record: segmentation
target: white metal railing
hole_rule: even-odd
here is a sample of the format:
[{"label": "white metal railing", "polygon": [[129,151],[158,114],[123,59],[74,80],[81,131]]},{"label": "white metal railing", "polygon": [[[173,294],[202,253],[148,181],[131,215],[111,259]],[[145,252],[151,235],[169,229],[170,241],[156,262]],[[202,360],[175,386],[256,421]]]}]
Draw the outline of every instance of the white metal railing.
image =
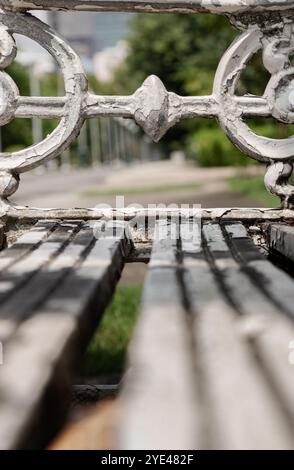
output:
[{"label": "white metal railing", "polygon": [[0,6],[7,8],[15,9],[20,11],[32,9],[47,10],[59,9],[66,10],[93,11],[126,11],[149,12],[171,12],[194,13],[198,12],[227,13],[238,13],[247,11],[251,13],[255,10],[278,10],[294,8],[294,1],[290,0],[193,0],[150,0],[148,1],[142,0],[49,0],[0,0]]},{"label": "white metal railing", "polygon": [[[156,142],[162,138],[167,130],[183,119],[197,117],[216,118],[227,136],[247,155],[268,165],[265,180],[267,190],[280,197],[284,208],[292,208],[294,200],[294,187],[288,182],[293,170],[292,162],[294,157],[294,136],[283,139],[272,139],[257,135],[246,123],[244,118],[255,116],[272,117],[283,123],[294,123],[294,70],[292,62],[294,51],[293,18],[294,1],[251,0],[187,1],[122,1],[74,0],[36,1],[0,0],[0,53],[0,70],[1,96],[0,125],[6,124],[16,117],[58,118],[60,122],[55,130],[40,143],[18,152],[0,155],[0,193],[3,204],[7,204],[6,199],[17,190],[20,174],[60,155],[77,136],[86,118],[119,117],[131,118]],[[24,10],[33,8],[48,9],[143,11],[213,12],[227,14],[235,26],[241,30],[240,35],[224,54],[217,69],[212,94],[208,96],[180,96],[167,90],[157,76],[149,76],[141,87],[130,96],[99,96],[88,91],[86,75],[78,55],[54,30]],[[61,67],[65,85],[65,97],[19,97],[17,86],[3,70],[15,59],[16,47],[13,37],[14,33],[24,35],[37,42],[49,52]],[[254,55],[262,50],[263,64],[271,76],[263,96],[236,96],[235,91],[242,71]]]}]

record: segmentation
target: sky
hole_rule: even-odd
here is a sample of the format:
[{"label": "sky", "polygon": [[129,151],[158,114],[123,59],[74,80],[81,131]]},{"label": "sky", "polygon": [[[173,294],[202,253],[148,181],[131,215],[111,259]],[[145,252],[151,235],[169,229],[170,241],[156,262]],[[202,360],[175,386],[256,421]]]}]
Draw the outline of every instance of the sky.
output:
[{"label": "sky", "polygon": [[[103,13],[64,13],[58,13],[58,19],[59,31],[74,48],[80,48],[79,42],[91,43],[90,49],[92,53],[101,51],[107,48],[115,46],[117,42],[124,38],[128,32],[128,23],[132,15],[127,13],[111,13],[107,12]],[[54,66],[53,62],[48,53],[44,49],[34,42],[24,37],[15,35],[19,50],[17,58],[23,64],[33,66],[36,73],[42,73],[48,71],[53,70]],[[81,46],[81,50],[78,50],[85,67],[88,72],[92,72],[92,63],[84,52],[80,52],[84,49]],[[32,12],[45,22],[50,22],[50,13],[44,12]]]}]

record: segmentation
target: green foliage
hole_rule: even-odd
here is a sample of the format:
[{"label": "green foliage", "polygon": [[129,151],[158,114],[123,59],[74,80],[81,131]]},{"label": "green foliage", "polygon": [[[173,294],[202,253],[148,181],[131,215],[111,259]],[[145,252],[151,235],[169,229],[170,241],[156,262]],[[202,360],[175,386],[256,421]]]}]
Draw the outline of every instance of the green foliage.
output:
[{"label": "green foliage", "polygon": [[[40,90],[42,96],[62,96],[65,92],[63,79],[61,75],[54,73],[48,73],[43,75],[40,83]],[[57,126],[59,121],[55,119],[42,119],[42,125],[43,133],[44,137],[52,132]]]},{"label": "green foliage", "polygon": [[111,304],[107,309],[100,325],[90,344],[85,357],[85,362],[83,370],[84,375],[93,376],[100,374],[119,373],[123,371],[126,357],[127,347],[133,332],[137,317],[137,313],[140,302],[142,290],[142,285],[135,285],[133,286],[118,286],[115,295]]},{"label": "green foliage", "polygon": [[[123,94],[133,93],[142,83],[148,75],[155,74],[159,76],[168,90],[173,91],[181,95],[206,95],[211,93],[215,71],[222,55],[237,34],[226,18],[216,15],[186,15],[166,14],[156,15],[138,14],[133,17],[128,44],[129,52],[123,65],[118,69],[113,83],[102,84],[89,75],[89,88],[99,94]],[[251,161],[234,148],[223,133],[213,121],[205,119],[191,119],[182,122],[171,128],[160,144],[167,156],[171,150],[183,150],[200,164],[205,166],[246,164]],[[2,145],[4,151],[19,150],[32,144],[31,119],[16,119],[2,129]],[[261,54],[257,54],[242,74],[237,93],[241,95],[247,93],[262,95],[269,77],[263,66]],[[275,138],[284,138],[293,133],[294,126],[284,126],[271,120],[250,120],[250,126],[262,135]],[[41,95],[56,96],[64,94],[64,84],[61,76],[53,72],[41,78]],[[28,69],[15,62],[7,71],[16,83],[22,95],[30,95],[30,83]],[[42,120],[44,136],[52,132],[58,124],[57,120]],[[76,154],[75,160],[80,159],[75,143],[71,146]]]},{"label": "green foliage", "polygon": [[32,144],[31,121],[27,119],[15,119],[5,126],[1,127],[2,147],[5,152],[20,150],[31,145]]},{"label": "green foliage", "polygon": [[[9,152],[15,152],[33,144],[32,137],[32,124],[31,119],[14,119],[12,122],[2,128],[2,146],[4,151]],[[20,94],[24,96],[30,96],[30,80],[28,68],[15,61],[11,66],[7,68],[7,72],[12,78],[18,87]],[[49,73],[42,76],[40,82],[40,94],[43,96],[56,96],[64,95],[64,84],[61,75],[54,73]],[[42,122],[43,133],[44,137],[52,132],[58,124],[58,120],[54,119],[44,119]]]},{"label": "green foliage", "polygon": [[[32,144],[31,129],[31,121],[27,119],[15,119],[5,126],[2,127],[1,132],[2,143],[2,147],[4,151],[19,150]],[[29,79],[28,74],[25,68],[21,65],[16,62],[8,68],[7,67],[7,72],[18,86],[19,90],[22,95],[30,95]]]},{"label": "green foliage", "polygon": [[192,135],[188,142],[188,148],[189,154],[196,158],[197,162],[202,166],[212,167],[216,166],[245,165],[251,161],[243,155],[228,139],[217,125],[208,128],[202,128]]},{"label": "green foliage", "polygon": [[[2,128],[2,146],[4,151],[9,152],[15,152],[33,144],[32,137],[32,124],[31,119],[15,119],[11,122]],[[11,66],[7,68],[7,72],[12,78],[17,85],[21,95],[26,96],[30,96],[30,81],[28,68],[15,61]],[[54,73],[52,74],[47,74],[43,76],[40,85],[41,91],[41,95],[50,96],[55,96],[59,94],[64,94],[64,86],[59,76]],[[58,121],[45,119],[42,122],[44,136],[52,132],[58,123]]]},{"label": "green foliage", "polygon": [[271,207],[276,208],[280,206],[280,202],[278,198],[273,196],[269,194],[265,188],[263,178],[260,176],[251,176],[253,177],[245,176],[235,177],[229,180],[229,185],[232,191],[241,193],[256,201],[260,201],[261,205],[265,205],[267,207]]},{"label": "green foliage", "polygon": [[265,90],[265,86],[268,82],[270,78],[269,72],[264,68],[262,60],[262,53],[260,52],[253,56],[253,57],[241,75],[237,90],[237,94],[241,95],[248,94],[263,95]]},{"label": "green foliage", "polygon": [[122,68],[118,71],[116,85],[121,87],[121,92],[133,92],[148,75],[155,74],[164,81],[166,87],[179,94],[190,93],[211,93],[212,76],[208,72],[214,72],[220,57],[234,36],[234,31],[229,27],[226,18],[209,15],[205,16],[197,15],[171,15],[167,14],[157,15],[140,15],[135,16],[131,25],[132,31],[128,40],[129,54]]},{"label": "green foliage", "polygon": [[29,76],[27,68],[23,66],[17,62],[15,62],[7,68],[6,71],[9,74],[16,84],[18,88],[21,95],[26,95],[26,96],[30,95],[30,87]]},{"label": "green foliage", "polygon": [[42,76],[42,78],[40,83],[40,87],[41,95],[44,96],[60,96],[64,95],[65,91],[63,78],[60,74],[54,73],[47,73]]},{"label": "green foliage", "polygon": [[[131,33],[128,41],[129,53],[125,62],[117,71],[115,82],[116,92],[122,94],[134,92],[142,83],[148,75],[155,74],[163,81],[167,89],[182,95],[200,94],[210,94],[212,90],[213,77],[218,63],[221,56],[232,40],[235,34],[234,30],[230,26],[227,19],[216,15],[149,15],[139,14],[134,17],[131,27]],[[163,141],[167,151],[179,149],[187,149],[187,139],[200,128],[206,125],[195,120],[189,120],[180,123],[168,132]]]},{"label": "green foliage", "polygon": [[[117,71],[114,85],[117,92],[122,94],[131,93],[141,84],[148,75],[155,74],[163,81],[167,89],[182,95],[204,95],[211,94],[215,72],[221,57],[234,38],[238,34],[229,23],[226,18],[215,15],[147,15],[141,14],[135,16],[131,26],[131,33],[128,40],[129,53],[125,62]],[[165,146],[166,153],[176,149],[182,149],[191,157],[196,159],[201,165],[216,165],[245,164],[251,161],[234,148],[216,125],[206,119],[194,119],[179,123],[165,136],[161,145]],[[268,74],[263,67],[261,54],[257,54],[243,73],[236,93],[241,95],[248,93],[263,95],[268,79]],[[267,129],[271,134],[273,127]],[[262,120],[258,126],[263,126]]]},{"label": "green foliage", "polygon": [[[234,145],[230,141],[215,122],[208,127],[201,128],[188,139],[187,140],[187,151],[189,155],[196,159],[198,164],[209,167],[218,166],[245,166],[249,164],[256,164],[255,160],[251,160],[246,156]],[[291,130],[291,126],[277,125],[279,124],[273,125],[270,121],[266,123],[266,119],[262,124],[256,124],[254,121],[250,120],[249,125],[253,131],[260,135],[266,136],[270,138],[284,138],[290,133],[286,130]]]}]

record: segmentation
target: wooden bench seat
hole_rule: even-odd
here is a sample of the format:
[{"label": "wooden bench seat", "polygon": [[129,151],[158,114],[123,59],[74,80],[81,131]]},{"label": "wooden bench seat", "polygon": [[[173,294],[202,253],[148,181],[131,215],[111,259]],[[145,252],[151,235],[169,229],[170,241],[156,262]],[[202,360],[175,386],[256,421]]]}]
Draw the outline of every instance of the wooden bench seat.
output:
[{"label": "wooden bench seat", "polygon": [[[294,449],[294,302],[294,186],[292,181],[294,136],[266,131],[265,126],[256,126],[259,119],[270,118],[291,128],[294,121],[293,94],[293,55],[294,51],[293,0],[182,0],[175,2],[164,0],[82,0],[62,1],[62,10],[203,13],[224,14],[240,32],[219,61],[210,94],[182,96],[166,88],[158,76],[151,75],[129,95],[97,95],[90,89],[86,72],[78,55],[60,34],[28,11],[34,8],[46,11],[59,8],[61,2],[56,0],[0,0],[1,37],[0,42],[0,125],[4,126],[17,118],[57,120],[55,127],[39,139],[34,131],[34,144],[24,148],[19,141],[9,146],[3,139],[4,151],[0,155],[0,449],[44,448],[64,424],[78,362],[112,295],[125,263],[135,261],[149,262],[137,329],[130,348],[129,366],[119,391],[116,430],[111,447],[121,449]],[[11,199],[20,186],[20,176],[57,158],[61,161],[87,121],[104,117],[132,119],[148,137],[134,131],[122,135],[107,125],[108,143],[103,132],[100,151],[93,127],[84,130],[82,139],[74,150],[73,162],[90,160],[98,152],[104,162],[123,153],[124,161],[137,152],[142,163],[151,140],[157,142],[182,119],[215,118],[231,142],[247,156],[266,165],[264,180],[266,190],[280,201],[280,209],[200,208],[191,196],[193,207],[124,207],[119,197],[114,207],[98,206],[86,209],[40,208],[17,206]],[[64,85],[64,96],[22,96],[6,68],[13,64],[17,51],[14,35],[25,36],[46,50],[60,70]],[[248,80],[243,81],[243,72],[259,53],[268,81],[259,95],[247,94]],[[190,140],[180,131],[176,147],[198,158],[202,155],[197,146],[182,145]],[[92,141],[91,158],[86,158],[85,144],[90,136]],[[136,133],[139,139],[138,144],[132,139]],[[167,144],[165,154],[174,147]],[[219,184],[216,175],[211,185]]]},{"label": "wooden bench seat", "polygon": [[[293,367],[289,362],[289,345],[294,338],[294,305],[291,299],[294,286],[293,278],[270,261],[253,242],[241,222],[204,222],[202,228],[184,219],[180,224],[157,222],[157,228],[165,226],[164,236],[156,236],[150,247],[151,253],[136,333],[130,348],[129,368],[119,400],[120,415],[114,447],[129,449],[196,449],[219,448],[250,449],[293,448],[294,403],[292,393],[294,385]],[[93,222],[48,220],[39,222],[0,253],[0,339],[4,347],[4,363],[0,371],[0,448],[37,448],[46,445],[64,420],[69,403],[71,386],[79,359],[112,294],[125,262],[136,249],[127,237],[124,222],[119,236],[109,235],[96,238]],[[294,235],[294,227],[275,223],[266,232],[272,239],[274,231]]]},{"label": "wooden bench seat", "polygon": [[189,226],[181,224],[182,241],[178,245],[167,238],[154,243],[144,292],[142,309],[136,336],[131,349],[131,372],[122,399],[122,405],[124,418],[120,436],[122,447],[132,449],[148,448],[215,449],[254,449],[293,448],[294,403],[293,398],[294,379],[293,368],[288,362],[289,346],[294,337],[294,305],[292,300],[294,280],[267,260],[248,236],[245,228],[241,223],[227,224],[208,223],[203,226],[203,246],[189,238]]},{"label": "wooden bench seat", "polygon": [[99,320],[104,309],[111,297],[123,266],[123,259],[128,250],[123,231],[120,239],[116,237],[105,237],[97,240],[89,223],[73,221],[53,222],[38,222],[31,230],[23,235],[9,248],[1,252],[0,259],[1,268],[0,281],[0,340],[3,346],[4,356],[0,377],[0,449],[15,448],[38,447],[46,443],[51,433],[63,419],[68,402],[73,371],[82,351]]}]

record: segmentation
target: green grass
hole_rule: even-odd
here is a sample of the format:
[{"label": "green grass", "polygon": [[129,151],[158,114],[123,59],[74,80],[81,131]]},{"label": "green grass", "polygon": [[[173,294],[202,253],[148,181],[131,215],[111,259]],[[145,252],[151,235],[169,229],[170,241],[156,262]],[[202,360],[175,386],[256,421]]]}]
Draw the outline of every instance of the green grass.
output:
[{"label": "green grass", "polygon": [[132,335],[137,318],[137,314],[142,292],[142,285],[136,285],[134,286],[118,286],[112,302],[105,312],[99,327],[90,344],[86,353],[83,369],[83,374],[87,376],[92,376],[112,374],[120,374],[124,368],[128,344]]},{"label": "green grass", "polygon": [[235,177],[229,180],[229,186],[232,191],[241,193],[253,200],[259,201],[262,206],[278,208],[280,205],[279,198],[275,197],[268,193],[265,187],[263,179],[261,176],[255,176],[251,177],[246,176],[242,177]]},{"label": "green grass", "polygon": [[145,194],[160,193],[176,191],[194,190],[199,189],[200,185],[195,183],[182,183],[180,184],[175,184],[155,186],[151,186],[131,187],[127,188],[123,187],[116,187],[105,189],[100,190],[95,188],[90,188],[80,193],[80,196],[85,197],[113,196],[120,195],[128,195]]}]

